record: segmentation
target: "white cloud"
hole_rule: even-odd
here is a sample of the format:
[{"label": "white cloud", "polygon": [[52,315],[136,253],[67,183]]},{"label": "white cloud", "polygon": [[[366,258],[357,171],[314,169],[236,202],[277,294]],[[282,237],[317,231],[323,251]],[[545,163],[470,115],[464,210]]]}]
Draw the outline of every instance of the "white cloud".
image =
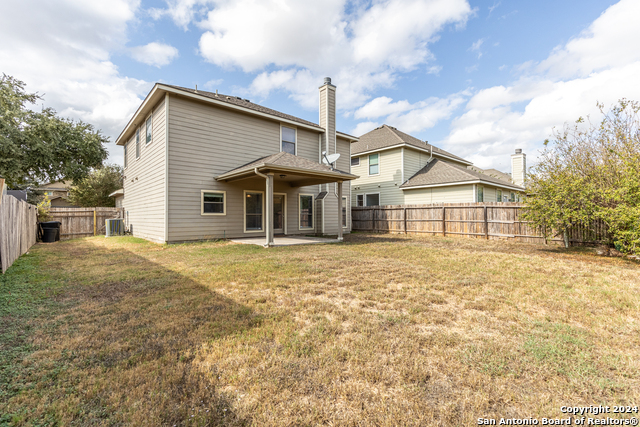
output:
[{"label": "white cloud", "polygon": [[556,48],[547,59],[541,62],[536,68],[536,72],[545,72],[555,77],[566,78],[581,76],[586,76],[593,72],[621,66],[640,60],[640,49],[630,48],[640,36],[640,28],[637,24],[637,20],[640,15],[640,3],[636,0],[623,0],[610,7],[581,34],[564,45]]},{"label": "white cloud", "polygon": [[360,122],[356,127],[351,130],[350,134],[354,136],[358,136],[358,137],[380,126],[381,124],[377,122],[369,121],[365,122]]},{"label": "white cloud", "polygon": [[478,59],[482,57],[483,53],[480,50],[484,42],[484,40],[482,37],[480,40],[479,38],[476,42],[472,43],[472,45],[469,49],[469,51],[476,52],[478,53]]},{"label": "white cloud", "polygon": [[211,91],[216,90],[218,86],[222,84],[224,80],[222,79],[215,79],[207,81],[204,85],[203,83],[202,88]]},{"label": "white cloud", "polygon": [[165,16],[167,16],[172,19],[175,24],[186,31],[194,19],[201,13],[206,12],[204,5],[214,3],[210,0],[166,0],[167,5],[167,9],[153,8],[149,9],[149,12],[152,17],[157,20]]},{"label": "white cloud", "polygon": [[596,101],[612,106],[619,98],[640,99],[640,87],[637,83],[637,77],[640,73],[640,54],[629,41],[640,38],[640,28],[634,25],[631,17],[640,15],[640,4],[636,1],[623,0],[609,8],[582,33],[564,45],[554,49],[546,59],[538,63],[529,62],[520,67],[524,74],[512,84],[478,90],[468,102],[464,114],[452,120],[451,133],[440,143],[446,148],[475,162],[481,167],[501,166],[508,171],[508,158],[515,148],[523,148],[529,155],[529,165],[534,163],[543,140],[551,135],[553,127],[561,128],[566,123],[571,123],[579,117],[591,114],[597,116]]},{"label": "white cloud", "polygon": [[[124,77],[110,60],[110,52],[121,49],[126,42],[127,23],[133,20],[140,1],[115,0],[108,2],[88,2],[81,0],[69,0],[62,2],[37,2],[33,0],[6,3],[0,16],[0,39],[10,41],[0,46],[0,63],[4,72],[26,82],[28,91],[44,94],[44,106],[55,108],[61,116],[80,119],[93,124],[114,140],[140,102],[140,97],[146,94],[151,85],[141,80]],[[121,150],[110,144],[111,161],[121,160]],[[30,25],[23,25],[27,19]]]},{"label": "white cloud", "polygon": [[[458,107],[464,103],[468,95],[468,92],[461,92],[450,96],[446,98],[438,98],[434,97],[412,104],[405,100],[393,102],[391,98],[385,97],[380,97],[373,99],[354,113],[355,119],[373,119],[385,116],[384,123],[391,125],[407,133],[418,132],[434,127],[438,122],[450,118],[453,113]],[[361,123],[355,128],[359,130],[365,125]]]},{"label": "white cloud", "polygon": [[[438,39],[438,35],[447,24],[463,25],[473,12],[466,0],[393,0],[355,3],[347,6],[346,0],[328,0],[324,2],[310,2],[303,0],[216,0],[215,5],[197,25],[205,31],[199,42],[200,53],[208,62],[227,68],[239,68],[246,72],[259,72],[250,88],[266,96],[272,90],[290,91],[291,97],[307,108],[317,108],[317,94],[315,89],[325,76],[331,76],[340,88],[340,109],[348,109],[362,105],[375,90],[392,86],[400,73],[415,69],[434,60],[428,45]],[[429,73],[437,74],[442,67],[432,66],[427,68]]]},{"label": "white cloud", "polygon": [[177,48],[167,44],[156,42],[152,42],[146,45],[130,48],[131,56],[137,61],[148,65],[155,66],[159,68],[169,64],[178,57],[179,53]]}]

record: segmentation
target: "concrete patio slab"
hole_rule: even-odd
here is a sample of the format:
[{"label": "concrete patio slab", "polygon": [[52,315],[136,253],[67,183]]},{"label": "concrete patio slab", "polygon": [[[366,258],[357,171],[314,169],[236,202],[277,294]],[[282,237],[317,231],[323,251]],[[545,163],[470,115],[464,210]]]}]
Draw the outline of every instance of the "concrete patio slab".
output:
[{"label": "concrete patio slab", "polygon": [[[280,246],[301,245],[306,244],[329,243],[335,243],[339,241],[335,239],[315,237],[297,236],[276,236],[274,239],[274,247]],[[263,246],[265,245],[266,237],[255,237],[253,238],[246,238],[230,239],[231,242],[243,244],[253,244]]]}]

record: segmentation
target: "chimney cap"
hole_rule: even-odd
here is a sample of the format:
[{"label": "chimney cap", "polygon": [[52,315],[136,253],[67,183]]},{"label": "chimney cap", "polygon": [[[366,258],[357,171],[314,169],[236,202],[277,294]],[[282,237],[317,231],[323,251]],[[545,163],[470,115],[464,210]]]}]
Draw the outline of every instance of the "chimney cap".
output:
[{"label": "chimney cap", "polygon": [[331,78],[329,77],[325,77],[324,79],[324,83],[327,84],[331,84]]},{"label": "chimney cap", "polygon": [[519,148],[515,150],[516,155],[517,154],[521,154],[522,153],[522,149],[519,149]]}]

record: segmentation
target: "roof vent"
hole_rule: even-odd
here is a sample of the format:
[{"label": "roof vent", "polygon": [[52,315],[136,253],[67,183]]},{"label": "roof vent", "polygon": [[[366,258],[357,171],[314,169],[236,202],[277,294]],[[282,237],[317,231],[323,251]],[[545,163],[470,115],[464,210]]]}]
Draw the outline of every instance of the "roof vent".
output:
[{"label": "roof vent", "polygon": [[231,97],[227,96],[226,98],[227,100],[231,100]]},{"label": "roof vent", "polygon": [[324,80],[324,84],[331,84],[331,78],[329,77],[325,77]]},{"label": "roof vent", "polygon": [[244,101],[249,102],[251,101],[248,99],[244,99]]}]

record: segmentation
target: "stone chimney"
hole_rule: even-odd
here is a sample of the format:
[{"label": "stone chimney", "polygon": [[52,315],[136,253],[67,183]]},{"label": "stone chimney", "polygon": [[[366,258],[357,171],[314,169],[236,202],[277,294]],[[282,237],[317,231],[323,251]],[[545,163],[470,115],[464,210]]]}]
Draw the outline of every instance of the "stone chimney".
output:
[{"label": "stone chimney", "polygon": [[319,94],[320,98],[319,109],[319,126],[325,129],[325,132],[321,138],[322,147],[321,151],[326,151],[327,155],[332,154],[336,152],[336,86],[332,85],[330,77],[325,77],[323,85],[319,87]]},{"label": "stone chimney", "polygon": [[516,149],[514,154],[511,155],[511,174],[513,183],[520,186],[525,186],[526,180],[526,154],[522,153],[522,149]]}]

